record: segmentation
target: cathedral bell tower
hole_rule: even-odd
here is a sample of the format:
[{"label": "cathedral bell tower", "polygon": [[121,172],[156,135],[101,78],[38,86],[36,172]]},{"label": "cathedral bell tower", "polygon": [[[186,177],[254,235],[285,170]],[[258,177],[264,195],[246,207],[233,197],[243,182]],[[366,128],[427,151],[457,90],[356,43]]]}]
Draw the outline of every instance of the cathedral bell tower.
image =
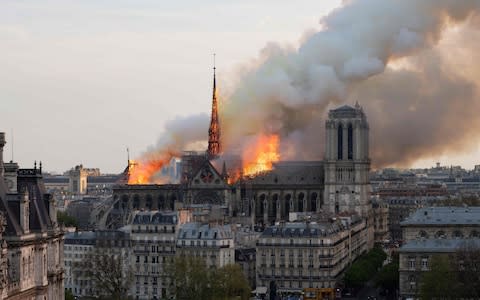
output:
[{"label": "cathedral bell tower", "polygon": [[370,169],[369,146],[369,126],[363,109],[357,104],[353,107],[346,105],[336,109],[330,110],[326,126],[325,169],[325,192],[324,197],[327,210],[333,213],[350,212],[356,212],[364,217],[368,217],[370,211],[371,211],[369,198],[370,190],[369,173]]}]

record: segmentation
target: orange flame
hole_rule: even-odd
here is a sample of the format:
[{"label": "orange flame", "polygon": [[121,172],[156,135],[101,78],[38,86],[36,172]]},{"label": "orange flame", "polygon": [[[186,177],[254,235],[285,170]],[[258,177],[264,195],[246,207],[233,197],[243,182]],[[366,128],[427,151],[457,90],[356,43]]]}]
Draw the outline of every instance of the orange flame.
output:
[{"label": "orange flame", "polygon": [[244,152],[242,157],[243,161],[243,176],[251,176],[263,172],[267,171],[272,169],[273,163],[279,161],[280,155],[278,150],[279,146],[279,136],[275,134],[267,135],[261,133],[256,139]]},{"label": "orange flame", "polygon": [[167,153],[162,153],[162,154],[150,157],[147,159],[141,161],[137,161],[131,160],[129,163],[129,171],[128,184],[134,185],[135,184],[150,184],[154,182],[154,178],[155,174],[159,172],[164,166],[170,162],[174,155]]}]

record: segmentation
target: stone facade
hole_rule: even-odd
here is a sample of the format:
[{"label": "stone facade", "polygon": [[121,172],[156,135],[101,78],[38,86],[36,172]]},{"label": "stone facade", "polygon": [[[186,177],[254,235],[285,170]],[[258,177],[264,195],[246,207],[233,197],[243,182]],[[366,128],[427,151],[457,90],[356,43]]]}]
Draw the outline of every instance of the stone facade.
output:
[{"label": "stone facade", "polygon": [[234,234],[230,225],[210,224],[188,223],[182,226],[178,232],[176,244],[177,251],[176,256],[195,256],[203,258],[205,260],[207,267],[220,268],[229,264],[235,263]]},{"label": "stone facade", "polygon": [[430,263],[432,255],[449,255],[468,245],[478,247],[480,247],[480,207],[426,207],[417,210],[401,223],[403,234],[405,244],[399,249],[400,295],[403,297],[413,297],[417,294],[422,272],[428,271],[430,267]]},{"label": "stone facade", "polygon": [[63,299],[64,291],[63,230],[56,224],[56,210],[52,196],[46,192],[42,179],[42,170],[35,165],[33,169],[19,169],[15,163],[3,164],[3,148],[5,144],[5,134],[0,132],[0,212],[2,216],[0,225],[1,243],[0,264],[1,268],[0,273],[0,299],[33,299],[37,300],[52,299]]},{"label": "stone facade", "polygon": [[297,223],[289,223],[268,227],[262,234],[257,243],[256,251],[257,286],[269,287],[274,281],[278,292],[293,293],[301,293],[304,288],[334,288],[340,275],[353,260],[368,249],[366,221],[356,216],[352,216],[326,222],[316,223],[301,222]]}]

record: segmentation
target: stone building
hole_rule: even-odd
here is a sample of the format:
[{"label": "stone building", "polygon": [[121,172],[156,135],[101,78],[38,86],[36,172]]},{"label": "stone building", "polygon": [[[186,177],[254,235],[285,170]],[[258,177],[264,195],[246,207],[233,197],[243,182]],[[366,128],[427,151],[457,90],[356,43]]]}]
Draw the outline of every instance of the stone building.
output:
[{"label": "stone building", "polygon": [[90,231],[80,232],[68,233],[65,235],[64,250],[65,278],[65,289],[67,289],[75,296],[80,297],[93,296],[95,293],[93,282],[87,273],[82,267],[86,259],[88,259],[95,252],[96,238],[96,232]]},{"label": "stone building", "polygon": [[302,222],[296,223],[288,223],[267,227],[258,240],[256,250],[257,287],[261,286],[268,287],[275,285],[279,293],[295,293],[300,294],[304,288],[335,288],[340,275],[353,260],[368,249],[368,238],[366,221],[356,215],[349,217],[343,217],[325,222],[317,223]]},{"label": "stone building", "polygon": [[83,168],[83,165],[77,165],[77,166],[68,172],[69,180],[69,192],[75,195],[83,195],[87,193],[87,182],[88,174],[89,174],[87,170]]},{"label": "stone building", "polygon": [[220,268],[226,265],[235,263],[234,234],[230,225],[212,224],[187,223],[180,228],[177,236],[176,245],[176,256],[195,256],[203,258],[205,260],[207,267],[211,267]]},{"label": "stone building", "polygon": [[451,254],[468,245],[473,245],[480,248],[480,207],[427,207],[419,209],[401,223],[403,234],[405,244],[399,249],[400,295],[403,297],[415,297],[417,292],[422,272],[428,271],[430,267],[430,260],[433,255],[440,254],[446,255]]},{"label": "stone building", "polygon": [[0,132],[0,212],[2,216],[0,227],[2,236],[1,243],[0,264],[1,268],[0,273],[0,299],[64,299],[63,236],[63,232],[56,222],[56,211],[53,199],[50,194],[47,194],[42,180],[42,170],[35,165],[33,169],[19,169],[15,163],[3,164],[3,148],[5,144],[5,134]]},{"label": "stone building", "polygon": [[166,273],[167,266],[173,263],[176,248],[175,241],[180,223],[176,212],[158,212],[149,211],[135,213],[129,225],[125,226],[121,230],[129,233],[131,240],[131,246],[130,265],[133,266],[134,283],[130,289],[130,294],[137,299],[164,299],[169,296],[171,280]]},{"label": "stone building", "polygon": [[390,238],[389,225],[389,207],[386,203],[381,200],[377,199],[372,199],[372,209],[374,221],[373,220],[374,234],[374,239],[375,243],[381,243]]}]

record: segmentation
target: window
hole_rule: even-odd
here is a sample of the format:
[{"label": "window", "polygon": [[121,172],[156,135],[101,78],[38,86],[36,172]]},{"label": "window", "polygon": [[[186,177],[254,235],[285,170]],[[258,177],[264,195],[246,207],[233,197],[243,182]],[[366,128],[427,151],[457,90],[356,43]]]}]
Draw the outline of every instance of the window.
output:
[{"label": "window", "polygon": [[429,258],[425,257],[421,259],[421,266],[422,270],[428,270],[428,259]]},{"label": "window", "polygon": [[352,160],[353,158],[353,128],[351,124],[349,124],[348,129],[348,160]]},{"label": "window", "polygon": [[415,264],[415,258],[411,257],[409,259],[408,265],[409,269],[415,269],[416,262]]},{"label": "window", "polygon": [[342,160],[343,158],[343,127],[341,124],[338,126],[337,137],[337,158],[338,160]]}]

